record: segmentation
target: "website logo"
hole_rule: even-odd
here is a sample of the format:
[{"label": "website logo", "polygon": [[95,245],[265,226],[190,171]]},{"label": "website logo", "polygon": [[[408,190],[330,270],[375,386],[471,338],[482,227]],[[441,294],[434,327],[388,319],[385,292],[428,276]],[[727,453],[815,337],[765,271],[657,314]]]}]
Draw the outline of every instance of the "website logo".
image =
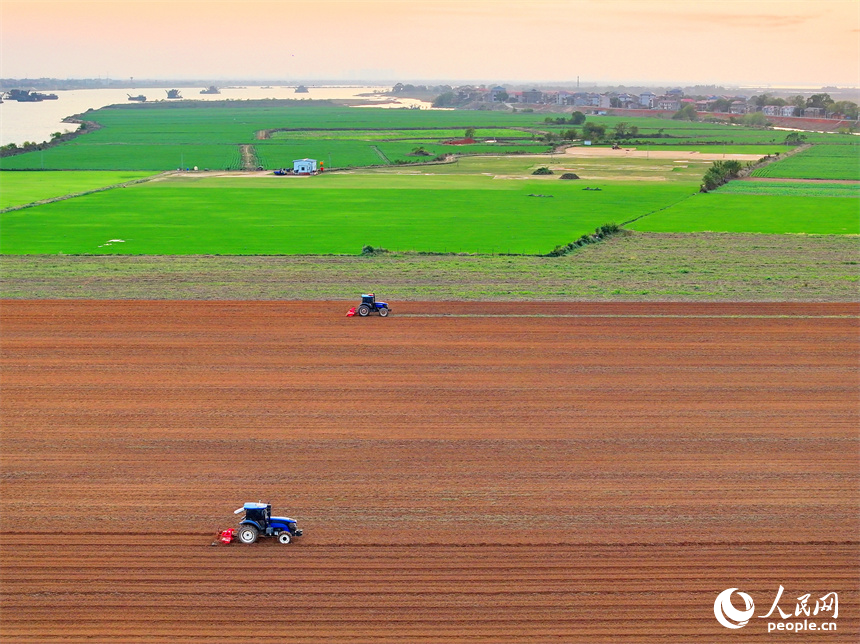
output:
[{"label": "website logo", "polygon": [[[755,610],[753,601],[750,595],[740,591],[736,588],[729,588],[720,593],[717,597],[714,604],[714,613],[716,618],[721,625],[730,629],[739,629],[745,626],[753,615]],[[736,609],[731,602],[731,597],[735,590],[745,603],[745,610],[740,610]]]}]

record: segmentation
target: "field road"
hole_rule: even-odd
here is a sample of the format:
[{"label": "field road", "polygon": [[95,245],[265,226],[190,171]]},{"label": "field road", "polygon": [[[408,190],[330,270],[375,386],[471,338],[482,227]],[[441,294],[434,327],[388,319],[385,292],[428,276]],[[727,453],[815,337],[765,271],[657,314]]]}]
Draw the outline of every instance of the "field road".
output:
[{"label": "field road", "polygon": [[[0,641],[20,643],[385,642],[856,642],[860,637],[860,558],[857,358],[860,353],[860,308],[855,304],[395,303],[389,319],[343,317],[352,302],[4,301],[0,307],[2,454],[0,461]],[[272,502],[274,513],[296,517],[306,534],[287,547],[265,539],[254,545],[211,546],[217,530],[234,525],[233,509],[259,499]],[[714,601],[729,587],[752,596],[756,614],[743,629],[727,630],[715,620]],[[795,614],[798,598],[808,593],[809,606],[831,591],[838,594],[838,616]],[[836,632],[767,632],[769,624],[836,624]],[[781,586],[785,589],[778,605],[790,618],[767,614]]]}]

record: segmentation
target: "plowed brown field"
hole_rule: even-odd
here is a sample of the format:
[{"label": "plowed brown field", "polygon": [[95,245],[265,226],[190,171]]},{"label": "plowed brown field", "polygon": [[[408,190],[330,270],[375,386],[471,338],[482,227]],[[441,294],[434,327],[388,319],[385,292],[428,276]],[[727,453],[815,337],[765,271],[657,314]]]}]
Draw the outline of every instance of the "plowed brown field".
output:
[{"label": "plowed brown field", "polygon": [[[860,636],[858,489],[858,306],[847,304],[397,304],[390,319],[345,318],[345,303],[264,302],[6,301],[2,303],[2,461],[0,465],[2,642],[292,642],[856,642]],[[258,498],[273,502],[275,513],[295,516],[306,534],[288,547],[275,542],[211,547],[216,530],[234,525],[233,509]],[[755,617],[739,631],[719,626],[713,612],[717,594],[736,587],[755,599]],[[810,592],[809,605],[828,592],[838,592],[838,617],[794,615],[798,597]],[[837,624],[837,632],[767,633],[767,624],[803,621]],[[781,585],[786,589],[778,606],[793,617],[764,619]]]}]

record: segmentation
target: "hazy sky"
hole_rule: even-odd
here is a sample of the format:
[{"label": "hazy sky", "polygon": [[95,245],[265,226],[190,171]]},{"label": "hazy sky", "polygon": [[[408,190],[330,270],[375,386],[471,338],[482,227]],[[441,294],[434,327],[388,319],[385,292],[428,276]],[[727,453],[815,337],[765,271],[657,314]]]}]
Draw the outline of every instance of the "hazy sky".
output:
[{"label": "hazy sky", "polygon": [[72,1],[0,0],[0,76],[5,77],[220,79],[470,79],[487,82],[540,81],[575,81],[579,75],[584,83],[689,82],[705,84],[840,85],[860,86],[860,0],[302,0],[237,0],[233,1],[153,0]]}]

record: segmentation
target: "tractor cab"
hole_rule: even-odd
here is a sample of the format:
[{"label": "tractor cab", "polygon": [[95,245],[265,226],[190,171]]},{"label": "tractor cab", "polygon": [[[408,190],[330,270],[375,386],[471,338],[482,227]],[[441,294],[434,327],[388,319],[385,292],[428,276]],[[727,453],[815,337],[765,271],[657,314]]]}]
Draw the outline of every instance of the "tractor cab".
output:
[{"label": "tractor cab", "polygon": [[369,294],[362,294],[361,296],[362,304],[365,304],[374,309],[376,305],[375,296],[374,292]]},{"label": "tractor cab", "polygon": [[249,544],[255,542],[259,536],[276,536],[281,544],[289,544],[293,537],[302,536],[302,530],[298,529],[296,520],[288,517],[271,516],[271,504],[260,502],[256,503],[250,502],[235,510],[234,514],[245,513],[244,519],[240,521],[238,534],[240,542]]},{"label": "tractor cab", "polygon": [[262,503],[245,503],[242,509],[245,513],[245,518],[241,523],[249,522],[253,523],[263,531],[268,526],[271,513],[271,505]]}]

